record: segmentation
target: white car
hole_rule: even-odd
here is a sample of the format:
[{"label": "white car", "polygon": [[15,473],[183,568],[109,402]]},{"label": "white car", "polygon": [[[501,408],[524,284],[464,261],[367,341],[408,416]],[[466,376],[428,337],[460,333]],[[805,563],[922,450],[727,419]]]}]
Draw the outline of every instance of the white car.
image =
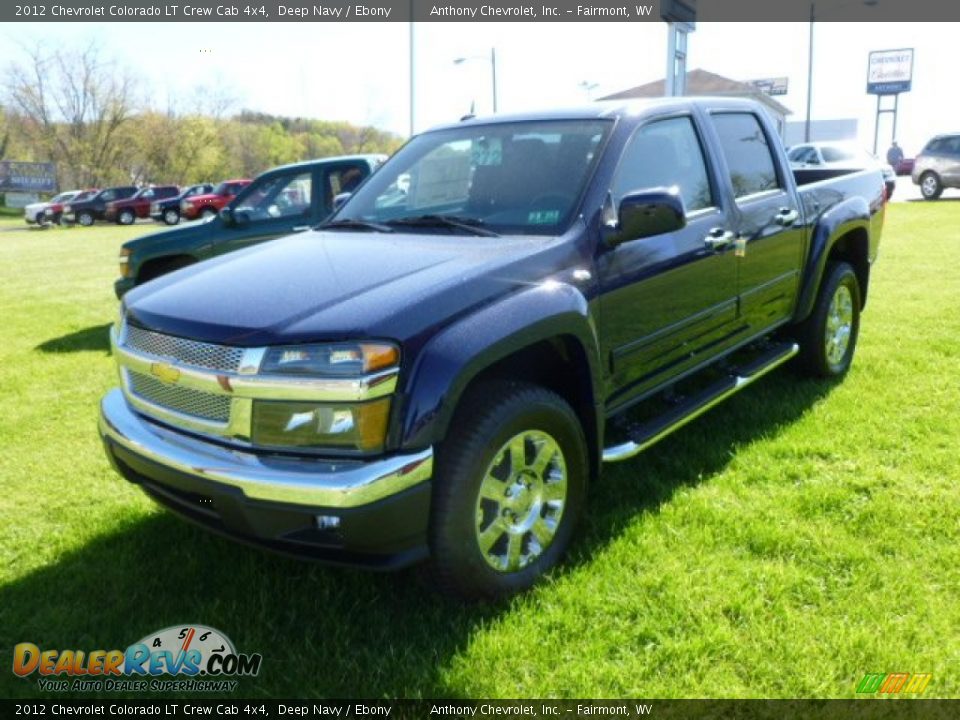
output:
[{"label": "white car", "polygon": [[888,199],[892,196],[896,182],[896,174],[893,168],[868,151],[852,143],[834,142],[815,142],[801,144],[789,148],[787,154],[791,167],[797,169],[841,169],[845,170],[869,168],[878,168],[882,171]]},{"label": "white car", "polygon": [[42,225],[47,221],[45,218],[45,212],[52,204],[60,204],[71,201],[82,192],[80,190],[63,192],[57,195],[49,201],[27,204],[24,209],[24,219],[26,223]]}]

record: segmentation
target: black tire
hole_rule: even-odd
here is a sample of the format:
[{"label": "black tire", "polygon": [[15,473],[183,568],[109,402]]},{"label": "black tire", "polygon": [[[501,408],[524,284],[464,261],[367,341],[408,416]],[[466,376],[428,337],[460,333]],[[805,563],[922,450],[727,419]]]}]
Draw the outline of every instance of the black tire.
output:
[{"label": "black tire", "polygon": [[[448,438],[438,447],[429,533],[433,576],[441,591],[467,600],[498,599],[529,588],[562,558],[569,544],[585,498],[589,466],[587,444],[579,419],[568,403],[555,392],[527,383],[499,382],[480,385],[463,400],[452,422]],[[479,497],[487,475],[494,476],[493,484],[506,490],[496,501]],[[523,451],[522,472],[514,473],[512,458],[506,444],[519,438]],[[517,568],[496,568],[493,564],[501,551],[503,565],[509,564],[515,538]],[[497,538],[485,552],[480,549],[481,535]],[[542,546],[534,527],[553,533]],[[538,475],[533,466],[541,457],[548,458]],[[566,491],[557,490],[565,469]],[[512,488],[527,484],[510,498]],[[563,498],[558,508],[556,497],[562,492]],[[531,525],[523,531],[524,520]]]},{"label": "black tire", "polygon": [[123,210],[118,214],[117,222],[122,225],[130,225],[134,223],[136,218],[133,212],[129,210]]},{"label": "black tire", "polygon": [[929,171],[922,174],[919,179],[919,183],[921,194],[925,200],[935,200],[939,198],[943,191],[943,186],[938,175],[933,172]]},{"label": "black tire", "polygon": [[87,212],[82,212],[77,215],[77,220],[80,225],[86,227],[91,227],[94,223],[95,219],[91,213]]},{"label": "black tire", "polygon": [[[800,370],[806,374],[823,378],[841,377],[849,369],[855,352],[860,326],[861,296],[858,279],[852,267],[847,262],[833,262],[828,264],[811,315],[797,327],[796,335],[800,348],[797,364]],[[849,299],[849,322],[831,325],[832,307],[836,297],[839,308],[845,305],[844,297]],[[844,326],[848,327],[846,341],[840,355],[840,345],[833,345],[830,341],[842,337]],[[846,316],[846,312],[838,312],[837,317]]]},{"label": "black tire", "polygon": [[163,212],[163,220],[166,225],[175,225],[179,223],[180,219],[180,215],[178,210],[173,208],[169,208]]}]

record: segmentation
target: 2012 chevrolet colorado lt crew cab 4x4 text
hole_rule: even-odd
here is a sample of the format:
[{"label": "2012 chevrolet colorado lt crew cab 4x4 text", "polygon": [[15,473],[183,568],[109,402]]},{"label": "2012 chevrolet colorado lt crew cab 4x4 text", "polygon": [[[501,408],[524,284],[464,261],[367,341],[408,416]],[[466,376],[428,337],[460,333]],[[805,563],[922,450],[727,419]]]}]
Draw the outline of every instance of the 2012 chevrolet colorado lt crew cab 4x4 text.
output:
[{"label": "2012 chevrolet colorado lt crew cab 4x4 text", "polygon": [[465,121],[417,135],[383,166],[320,228],[194,265],[129,291],[112,338],[123,384],[103,399],[100,431],[115,468],[163,505],[210,529],[273,549],[334,562],[393,568],[428,558],[440,588],[467,598],[501,596],[527,587],[561,559],[602,462],[627,459],[794,356],[799,366],[824,378],[843,374],[851,364],[884,215],[882,174],[871,169],[811,183],[790,169],[780,141],[760,106],[744,99],[676,99]]}]

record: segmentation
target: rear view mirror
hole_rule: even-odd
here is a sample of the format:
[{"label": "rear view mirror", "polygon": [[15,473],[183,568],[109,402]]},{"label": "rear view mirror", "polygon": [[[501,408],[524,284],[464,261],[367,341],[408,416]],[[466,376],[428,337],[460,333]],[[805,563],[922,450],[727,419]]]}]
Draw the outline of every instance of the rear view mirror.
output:
[{"label": "rear view mirror", "polygon": [[612,232],[608,240],[608,244],[617,245],[628,241],[673,232],[681,229],[686,226],[685,213],[682,199],[677,192],[665,187],[631,193],[621,199],[618,210],[616,227],[611,228]]}]

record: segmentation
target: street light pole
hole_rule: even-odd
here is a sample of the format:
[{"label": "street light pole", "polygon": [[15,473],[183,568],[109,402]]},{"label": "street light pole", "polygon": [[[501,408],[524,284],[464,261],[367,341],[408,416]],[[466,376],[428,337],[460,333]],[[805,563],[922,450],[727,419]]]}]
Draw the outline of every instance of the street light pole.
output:
[{"label": "street light pole", "polygon": [[497,77],[496,58],[495,47],[491,47],[491,62],[492,84],[492,105],[493,113],[496,114],[497,110]]},{"label": "street light pole", "polygon": [[811,110],[812,96],[813,56],[814,31],[815,11],[815,3],[811,1],[810,5],[809,28],[808,61],[807,93],[806,112],[804,139],[805,142],[810,142]]},{"label": "street light pole", "polygon": [[[491,47],[490,53],[491,75],[492,103],[492,108],[493,114],[497,112],[498,105],[497,100],[497,64],[495,47]],[[467,56],[455,58],[453,62],[456,66],[464,63],[468,60],[479,59],[484,59],[483,56]]]}]

